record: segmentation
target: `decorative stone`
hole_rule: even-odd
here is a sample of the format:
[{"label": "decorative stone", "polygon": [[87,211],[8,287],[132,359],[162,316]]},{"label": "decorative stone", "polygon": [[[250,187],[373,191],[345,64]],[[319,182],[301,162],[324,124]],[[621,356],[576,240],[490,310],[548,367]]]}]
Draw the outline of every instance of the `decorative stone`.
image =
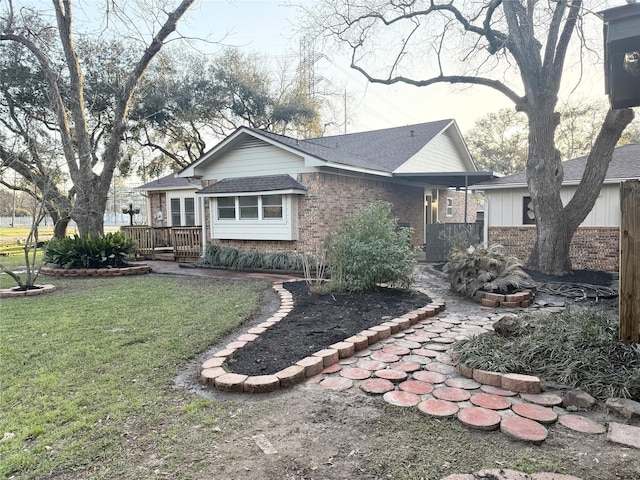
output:
[{"label": "decorative stone", "polygon": [[340,376],[354,380],[363,380],[369,378],[371,375],[371,371],[365,369],[359,368],[345,368],[340,372]]},{"label": "decorative stone", "polygon": [[394,384],[388,380],[379,378],[371,378],[360,383],[360,389],[367,393],[372,394],[382,394],[394,390],[395,388]]},{"label": "decorative stone", "polygon": [[455,415],[459,410],[458,404],[444,400],[432,399],[428,399],[418,404],[418,409],[422,412],[426,414],[431,416],[442,417],[447,417]]},{"label": "decorative stone", "polygon": [[419,396],[413,393],[405,391],[397,391],[393,390],[383,394],[383,399],[389,404],[401,407],[410,407],[418,404],[421,400]]},{"label": "decorative stone", "polygon": [[460,422],[472,428],[483,430],[494,430],[498,428],[501,422],[502,418],[497,412],[479,407],[470,407],[461,409],[458,413],[458,418]]},{"label": "decorative stone", "polygon": [[636,401],[630,399],[616,398],[611,398],[606,401],[605,405],[610,411],[614,411],[626,418],[629,419],[640,417],[640,403]]},{"label": "decorative stone", "polygon": [[640,450],[640,427],[611,422],[608,429],[607,440],[616,443],[635,448]]},{"label": "decorative stone", "polygon": [[503,374],[497,372],[485,371],[487,370],[474,369],[472,378],[476,381],[482,384],[486,385],[490,385],[496,387],[501,387],[502,383],[502,378]]},{"label": "decorative stone", "polygon": [[447,377],[441,373],[429,371],[417,371],[412,374],[413,379],[420,381],[429,383],[434,384],[444,383],[446,381]]},{"label": "decorative stone", "polygon": [[321,387],[337,391],[343,391],[348,389],[353,386],[353,381],[349,379],[341,377],[325,377],[320,383]]},{"label": "decorative stone", "polygon": [[311,377],[320,373],[321,373],[324,367],[323,363],[323,359],[320,357],[309,356],[302,359],[295,363],[305,369],[305,377]]},{"label": "decorative stone", "polygon": [[511,407],[511,401],[506,397],[484,393],[480,393],[471,396],[470,400],[473,405],[484,408],[494,410],[503,410]]},{"label": "decorative stone", "polygon": [[276,391],[280,386],[280,379],[275,375],[262,375],[260,376],[251,376],[246,379],[243,385],[243,389],[245,393],[266,393]]},{"label": "decorative stone", "polygon": [[516,414],[543,424],[550,424],[556,422],[558,418],[558,416],[552,409],[538,405],[527,403],[516,403],[511,406],[511,408]]},{"label": "decorative stone", "polygon": [[502,419],[500,426],[500,431],[510,437],[519,440],[535,443],[541,443],[548,437],[548,430],[540,424],[530,419],[519,417],[509,417]]},{"label": "decorative stone", "polygon": [[560,416],[558,422],[568,428],[584,433],[597,434],[604,433],[607,429],[602,425],[583,416],[569,414],[567,415]]},{"label": "decorative stone", "polygon": [[534,376],[518,374],[503,374],[500,387],[505,389],[523,393],[540,393],[541,389],[540,384],[540,379]]},{"label": "decorative stone", "polygon": [[580,389],[574,389],[567,392],[562,399],[562,404],[566,406],[572,406],[576,407],[580,409],[589,409],[593,407],[596,402],[595,398]]},{"label": "decorative stone", "polygon": [[545,406],[556,406],[562,404],[562,398],[557,395],[551,394],[529,394],[523,393],[519,396],[525,400],[532,403]]},{"label": "decorative stone", "polygon": [[470,399],[471,395],[468,391],[461,389],[449,387],[441,387],[434,390],[432,394],[437,399],[450,401],[459,402],[465,401]]},{"label": "decorative stone", "polygon": [[430,393],[434,390],[434,386],[428,383],[422,382],[415,380],[408,380],[399,384],[398,387],[403,391],[409,392],[418,395],[425,395]]}]

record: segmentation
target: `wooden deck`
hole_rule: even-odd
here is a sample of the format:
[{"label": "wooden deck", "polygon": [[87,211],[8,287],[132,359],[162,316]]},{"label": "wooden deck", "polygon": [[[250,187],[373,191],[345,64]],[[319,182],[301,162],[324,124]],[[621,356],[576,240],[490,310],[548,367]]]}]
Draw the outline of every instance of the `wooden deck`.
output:
[{"label": "wooden deck", "polygon": [[160,227],[138,226],[124,226],[120,228],[125,237],[134,241],[137,245],[134,253],[137,258],[156,260],[161,259],[182,262],[195,262],[200,258],[202,249],[201,236],[201,227]]}]

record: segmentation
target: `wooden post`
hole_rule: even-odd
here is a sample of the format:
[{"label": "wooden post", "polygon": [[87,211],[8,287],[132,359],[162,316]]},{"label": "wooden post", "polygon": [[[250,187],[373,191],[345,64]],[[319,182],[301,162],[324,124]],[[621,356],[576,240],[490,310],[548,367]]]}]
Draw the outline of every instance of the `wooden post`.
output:
[{"label": "wooden post", "polygon": [[619,339],[625,343],[640,343],[640,180],[631,180],[621,183],[621,215],[620,238],[620,260],[619,325]]}]

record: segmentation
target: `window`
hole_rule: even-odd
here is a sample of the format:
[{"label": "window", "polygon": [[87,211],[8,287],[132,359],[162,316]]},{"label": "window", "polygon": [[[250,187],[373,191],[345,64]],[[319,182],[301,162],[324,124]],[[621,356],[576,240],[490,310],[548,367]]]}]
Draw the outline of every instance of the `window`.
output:
[{"label": "window", "polygon": [[449,197],[447,197],[446,200],[446,211],[445,215],[448,217],[454,216],[453,215],[453,198]]},{"label": "window", "polygon": [[236,216],[235,201],[235,197],[221,197],[217,199],[218,213],[218,219],[228,219],[235,220]]},{"label": "window", "polygon": [[185,221],[185,226],[195,226],[196,222],[195,221],[195,198],[184,198]]},{"label": "window", "polygon": [[173,198],[170,201],[171,226],[181,226],[181,207],[179,198]]},{"label": "window", "polygon": [[259,201],[259,196],[248,196],[246,197],[239,197],[240,220],[253,219],[253,220],[258,219],[259,207],[258,205]]},{"label": "window", "polygon": [[269,196],[262,196],[262,218],[266,220],[269,219],[282,219],[283,217],[282,195],[273,195]]},{"label": "window", "polygon": [[524,196],[523,199],[523,217],[522,215],[523,221],[523,225],[530,225],[535,224],[535,216],[533,208],[533,204],[530,196]]}]

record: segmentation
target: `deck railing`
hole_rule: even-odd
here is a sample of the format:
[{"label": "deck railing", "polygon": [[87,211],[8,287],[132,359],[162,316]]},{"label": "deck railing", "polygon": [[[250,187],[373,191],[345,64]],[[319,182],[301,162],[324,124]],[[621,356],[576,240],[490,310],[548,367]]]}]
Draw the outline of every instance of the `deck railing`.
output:
[{"label": "deck railing", "polygon": [[154,259],[156,254],[163,253],[173,253],[176,260],[184,261],[189,260],[194,261],[198,259],[201,253],[201,227],[160,227],[138,226],[124,226],[120,228],[125,237],[136,242],[137,246],[134,252],[136,256],[150,257]]}]

